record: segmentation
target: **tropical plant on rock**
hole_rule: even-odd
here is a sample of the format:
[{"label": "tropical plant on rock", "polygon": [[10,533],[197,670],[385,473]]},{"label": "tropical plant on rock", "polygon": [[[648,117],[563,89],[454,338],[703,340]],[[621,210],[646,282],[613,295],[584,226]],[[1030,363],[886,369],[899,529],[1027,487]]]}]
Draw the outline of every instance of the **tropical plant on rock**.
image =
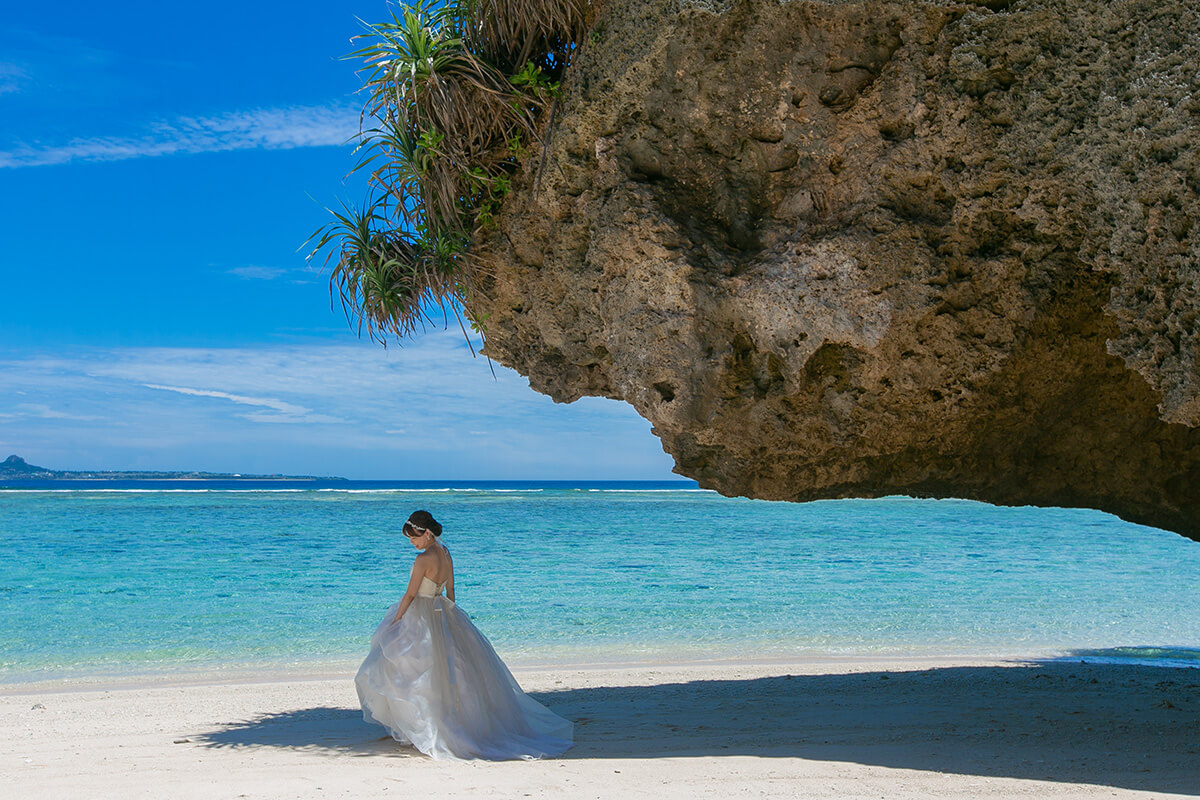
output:
[{"label": "tropical plant on rock", "polygon": [[545,108],[557,99],[558,78],[585,31],[587,17],[597,4],[588,0],[459,0],[455,2],[417,1],[407,5],[387,23],[366,26],[361,47],[346,57],[365,61],[363,90],[366,94],[353,171],[366,173],[370,196],[361,208],[347,205],[309,239],[317,241],[310,258],[325,250],[331,269],[331,294],[339,298],[349,319],[374,339],[403,338],[425,322],[428,304],[469,309],[474,276],[483,266],[470,258],[469,246],[477,230],[492,226],[495,213],[510,187],[509,177],[537,135]]}]

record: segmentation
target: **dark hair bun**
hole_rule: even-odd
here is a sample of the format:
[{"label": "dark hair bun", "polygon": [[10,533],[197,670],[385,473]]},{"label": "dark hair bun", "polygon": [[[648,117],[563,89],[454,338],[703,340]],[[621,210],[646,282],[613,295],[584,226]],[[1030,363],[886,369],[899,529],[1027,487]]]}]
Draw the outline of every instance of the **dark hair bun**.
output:
[{"label": "dark hair bun", "polygon": [[408,522],[418,527],[430,530],[437,536],[442,535],[442,527],[427,510],[419,510],[412,513],[408,519]]}]

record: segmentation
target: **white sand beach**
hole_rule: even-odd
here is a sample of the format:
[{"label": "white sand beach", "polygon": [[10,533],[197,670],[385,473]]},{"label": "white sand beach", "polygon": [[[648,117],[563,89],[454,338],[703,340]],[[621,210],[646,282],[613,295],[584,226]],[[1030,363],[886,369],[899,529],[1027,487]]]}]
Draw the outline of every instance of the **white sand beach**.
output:
[{"label": "white sand beach", "polygon": [[11,798],[192,798],[463,797],[696,798],[1155,797],[1200,795],[1200,670],[1137,666],[957,659],[952,661],[910,660],[516,669],[517,679],[547,705],[575,722],[575,746],[564,758],[537,762],[439,763],[392,741],[361,721],[351,673],[185,683],[143,679],[140,686],[16,685],[0,687],[0,793]]}]

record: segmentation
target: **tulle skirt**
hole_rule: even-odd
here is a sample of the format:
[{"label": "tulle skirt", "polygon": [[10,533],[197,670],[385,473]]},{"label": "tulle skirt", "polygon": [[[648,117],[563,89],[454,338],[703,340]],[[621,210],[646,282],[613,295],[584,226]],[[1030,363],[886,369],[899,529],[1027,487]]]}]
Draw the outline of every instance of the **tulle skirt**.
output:
[{"label": "tulle skirt", "polygon": [[400,603],[393,604],[372,637],[370,651],[354,679],[366,722],[382,725],[398,741],[410,744],[435,759],[533,759],[561,754],[571,746],[573,725],[524,693],[485,637],[453,602],[440,595],[416,598],[399,621],[391,623]]}]

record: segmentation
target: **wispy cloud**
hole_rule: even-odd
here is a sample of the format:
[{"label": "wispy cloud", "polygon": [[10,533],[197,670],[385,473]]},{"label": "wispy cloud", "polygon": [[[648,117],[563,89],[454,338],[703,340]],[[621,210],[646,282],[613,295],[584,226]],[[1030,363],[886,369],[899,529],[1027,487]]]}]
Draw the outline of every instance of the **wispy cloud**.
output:
[{"label": "wispy cloud", "polygon": [[92,106],[109,98],[117,86],[128,87],[129,81],[121,77],[115,67],[122,59],[117,53],[95,47],[84,39],[51,34],[18,26],[3,25],[0,29],[0,50],[5,60],[0,63],[0,95],[20,93],[24,96],[35,95],[44,98],[70,93],[73,110]]},{"label": "wispy cloud", "polygon": [[283,268],[251,265],[229,269],[225,273],[241,278],[249,280],[272,280],[281,277],[290,271]]},{"label": "wispy cloud", "polygon": [[256,265],[246,265],[225,270],[225,274],[247,281],[280,281],[297,285],[304,285],[316,283],[321,271],[320,266],[308,265],[298,268],[290,268]]},{"label": "wispy cloud", "polygon": [[[10,168],[55,165],[78,161],[113,161],[166,155],[258,149],[272,150],[342,145],[358,131],[359,111],[346,105],[330,106],[306,106],[242,111],[207,117],[182,117],[154,124],[147,133],[138,136],[78,138],[60,144],[22,143],[0,152],[0,168]],[[0,72],[0,87],[4,75]]]},{"label": "wispy cloud", "polygon": [[[401,348],[386,349],[351,343],[225,348],[105,348],[63,353],[0,353],[0,437],[32,462],[63,468],[205,469],[235,472],[339,474],[349,477],[438,478],[572,477],[579,478],[668,477],[671,464],[645,422],[624,404],[590,397],[567,406],[531,391],[523,377],[496,364],[494,380],[484,358],[472,358],[458,331],[432,331]],[[29,415],[29,397],[39,398],[48,408],[104,420],[36,418]]]},{"label": "wispy cloud", "polygon": [[98,416],[82,415],[61,411],[44,404],[36,404],[25,403],[15,406],[15,413],[0,415],[9,418],[28,417],[46,419],[85,421],[95,421],[103,418]]},{"label": "wispy cloud", "polygon": [[220,391],[152,384],[143,384],[148,388],[173,392],[190,396],[223,399],[234,403],[268,408],[277,413],[267,414],[260,412],[240,415],[242,418],[257,422],[280,423],[338,423],[343,421],[335,417],[313,413],[311,409],[276,399],[245,396]]},{"label": "wispy cloud", "polygon": [[29,76],[26,70],[17,64],[0,62],[0,95],[9,94],[20,91],[27,81]]}]

